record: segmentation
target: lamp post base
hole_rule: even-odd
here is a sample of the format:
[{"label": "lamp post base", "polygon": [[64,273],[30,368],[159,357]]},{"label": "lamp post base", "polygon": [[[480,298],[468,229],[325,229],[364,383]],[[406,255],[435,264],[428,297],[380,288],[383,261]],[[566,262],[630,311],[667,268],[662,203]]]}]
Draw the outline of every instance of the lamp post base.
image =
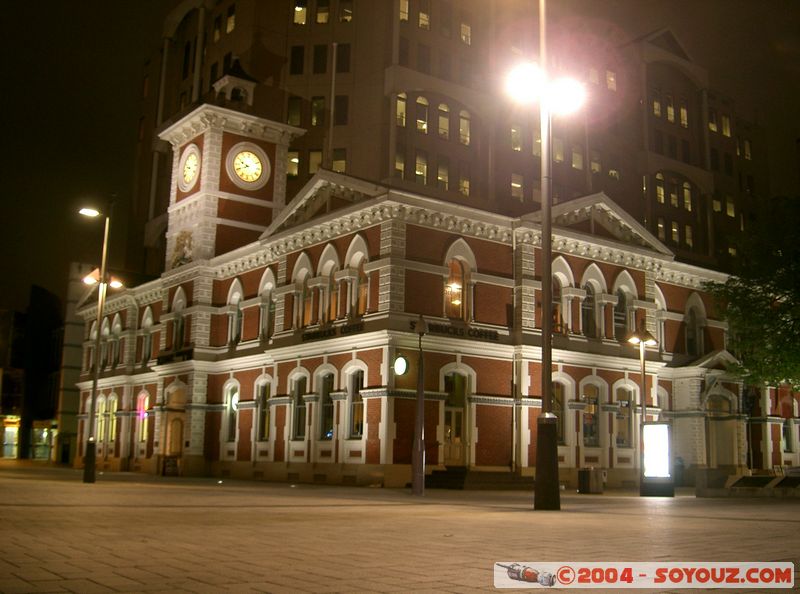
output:
[{"label": "lamp post base", "polygon": [[536,472],[534,490],[534,510],[560,510],[560,487],[558,471],[558,451],[557,420],[555,416],[547,416],[543,415],[538,418],[537,429]]},{"label": "lamp post base", "polygon": [[96,444],[93,440],[86,443],[86,452],[84,457],[83,480],[84,483],[95,483],[96,465]]}]

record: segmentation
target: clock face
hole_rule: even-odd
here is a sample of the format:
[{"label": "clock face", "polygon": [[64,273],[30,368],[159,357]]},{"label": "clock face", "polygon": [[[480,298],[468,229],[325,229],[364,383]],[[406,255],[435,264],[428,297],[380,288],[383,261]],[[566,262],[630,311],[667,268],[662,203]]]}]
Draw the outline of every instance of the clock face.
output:
[{"label": "clock face", "polygon": [[261,177],[263,169],[262,163],[259,157],[251,151],[243,150],[236,154],[233,163],[233,167],[236,174],[241,180],[250,183],[255,182]]},{"label": "clock face", "polygon": [[183,179],[185,184],[190,184],[195,178],[198,172],[200,163],[197,153],[193,152],[186,157],[183,168]]}]

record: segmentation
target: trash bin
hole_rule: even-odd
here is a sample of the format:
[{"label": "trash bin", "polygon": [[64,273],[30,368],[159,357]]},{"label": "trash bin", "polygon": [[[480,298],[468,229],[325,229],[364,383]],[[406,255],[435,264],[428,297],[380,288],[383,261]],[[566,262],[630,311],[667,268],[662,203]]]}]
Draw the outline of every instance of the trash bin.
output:
[{"label": "trash bin", "polygon": [[578,469],[578,493],[585,494],[603,494],[602,470],[591,468]]}]

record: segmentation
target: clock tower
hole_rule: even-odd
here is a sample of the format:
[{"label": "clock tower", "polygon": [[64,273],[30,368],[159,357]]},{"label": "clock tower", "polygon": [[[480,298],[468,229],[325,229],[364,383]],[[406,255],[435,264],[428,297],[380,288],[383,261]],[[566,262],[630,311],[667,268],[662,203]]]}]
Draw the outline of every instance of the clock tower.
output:
[{"label": "clock tower", "polygon": [[[205,260],[255,241],[286,204],[286,175],[288,146],[293,138],[302,134],[303,130],[216,105],[203,104],[161,132],[160,138],[169,142],[173,149],[173,165],[168,214],[167,245],[165,269],[169,270],[191,262]],[[241,96],[252,98],[252,89],[244,89]]]}]

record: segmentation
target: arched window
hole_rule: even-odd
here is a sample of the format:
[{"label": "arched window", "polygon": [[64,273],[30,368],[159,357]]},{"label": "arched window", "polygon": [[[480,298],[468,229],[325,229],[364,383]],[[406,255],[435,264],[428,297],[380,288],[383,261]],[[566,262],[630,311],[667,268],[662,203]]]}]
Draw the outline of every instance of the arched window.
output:
[{"label": "arched window", "polygon": [[177,351],[184,347],[185,339],[185,332],[183,310],[186,303],[184,294],[182,289],[179,287],[173,300],[172,311],[174,313],[173,332],[173,350]]},{"label": "arched window", "polygon": [[137,425],[138,441],[143,443],[147,441],[148,437],[148,419],[149,397],[146,393],[139,396],[137,404]]},{"label": "arched window", "polygon": [[234,442],[236,439],[236,433],[238,422],[239,388],[234,384],[228,388],[226,396],[226,423],[225,440],[228,442]]},{"label": "arched window", "polygon": [[118,398],[115,396],[109,398],[107,404],[108,426],[109,424],[108,439],[109,442],[113,442],[116,440],[117,430],[117,420],[116,415],[118,407]]},{"label": "arched window", "polygon": [[358,315],[362,315],[366,313],[368,304],[369,288],[369,279],[364,269],[365,260],[362,259],[358,267],[358,282],[357,305],[357,311]]},{"label": "arched window", "polygon": [[306,420],[306,405],[303,397],[306,393],[307,379],[305,376],[299,376],[294,380],[292,389],[293,413],[292,436],[293,440],[301,440],[305,438]]},{"label": "arched window", "polygon": [[557,276],[552,276],[552,307],[553,329],[554,332],[564,332],[564,322],[562,308],[562,286],[560,278]]},{"label": "arched window", "polygon": [[97,442],[102,443],[106,441],[106,422],[107,418],[106,407],[106,402],[104,398],[97,399],[95,425],[96,429],[95,436]]},{"label": "arched window", "polygon": [[121,341],[122,326],[120,317],[116,314],[112,327],[111,346],[112,344],[111,363],[114,367],[120,365],[122,358],[122,339]]},{"label": "arched window", "polygon": [[598,386],[593,384],[586,384],[583,389],[582,400],[586,405],[583,414],[583,421],[582,425],[583,431],[583,443],[584,447],[600,447],[600,412],[599,408],[600,402],[600,390]]},{"label": "arched window", "polygon": [[260,314],[261,318],[260,331],[260,335],[262,339],[267,339],[271,337],[274,331],[275,303],[272,292],[272,286],[265,288],[261,295]]},{"label": "arched window", "polygon": [[457,319],[465,319],[465,283],[467,282],[465,266],[461,260],[453,258],[448,263],[449,274],[445,288],[445,307],[447,317]]},{"label": "arched window", "polygon": [[459,113],[459,139],[460,143],[466,146],[469,146],[471,141],[471,117],[468,111],[462,109]]},{"label": "arched window", "polygon": [[268,381],[262,381],[256,385],[257,411],[257,441],[266,441],[269,439],[270,425],[270,409],[268,401],[270,397],[271,385]]},{"label": "arched window", "polygon": [[449,131],[450,127],[449,123],[449,108],[447,104],[441,103],[438,107],[438,133],[439,137],[445,140],[449,139]]},{"label": "arched window", "polygon": [[686,351],[688,355],[695,356],[701,355],[703,351],[703,343],[702,328],[699,322],[697,313],[694,308],[690,308],[686,316]]},{"label": "arched window", "polygon": [[305,327],[312,324],[313,316],[313,294],[308,285],[308,277],[304,276],[302,280],[301,297],[301,327]]},{"label": "arched window", "polygon": [[416,129],[426,135],[428,131],[428,108],[429,104],[426,98],[420,95],[416,100]]},{"label": "arched window", "polygon": [[615,336],[618,341],[625,341],[629,332],[628,323],[628,302],[629,300],[627,294],[624,290],[620,289],[617,292],[618,301],[614,308],[614,324]]},{"label": "arched window", "polygon": [[322,440],[331,440],[333,437],[334,421],[334,407],[331,394],[334,388],[334,375],[328,372],[319,379],[321,380],[319,389],[320,395],[320,429],[319,438]]},{"label": "arched window", "polygon": [[335,274],[337,271],[334,267],[330,272],[327,283],[327,293],[328,297],[327,312],[327,321],[333,321],[338,318],[339,306],[339,284],[335,278]]},{"label": "arched window", "polygon": [[110,326],[107,318],[103,320],[101,327],[101,341],[100,364],[101,368],[106,368],[111,362],[109,341],[110,335]]},{"label": "arched window", "polygon": [[565,436],[565,387],[563,383],[559,382],[552,382],[552,412],[556,415],[557,421],[557,433],[558,443],[562,445],[566,443]]},{"label": "arched window", "polygon": [[630,388],[624,387],[618,387],[616,391],[616,400],[620,407],[616,415],[616,446],[628,448],[633,447],[633,423],[635,402],[634,393]]},{"label": "arched window", "polygon": [[243,318],[241,306],[243,295],[241,285],[237,279],[231,286],[228,298],[228,344],[233,345],[237,344],[241,341],[242,335],[242,328]]},{"label": "arched window", "polygon": [[152,354],[152,339],[151,330],[153,323],[153,318],[151,310],[149,306],[144,313],[142,324],[142,352],[141,363],[145,366],[150,359]]},{"label": "arched window", "polygon": [[364,406],[361,394],[361,391],[364,386],[364,372],[360,369],[349,375],[348,388],[350,405],[349,409],[349,438],[361,438],[363,434],[364,416]]},{"label": "arched window", "polygon": [[597,337],[596,310],[596,305],[595,290],[592,283],[587,283],[584,288],[586,296],[581,304],[581,317],[582,331],[585,336],[593,338]]}]

